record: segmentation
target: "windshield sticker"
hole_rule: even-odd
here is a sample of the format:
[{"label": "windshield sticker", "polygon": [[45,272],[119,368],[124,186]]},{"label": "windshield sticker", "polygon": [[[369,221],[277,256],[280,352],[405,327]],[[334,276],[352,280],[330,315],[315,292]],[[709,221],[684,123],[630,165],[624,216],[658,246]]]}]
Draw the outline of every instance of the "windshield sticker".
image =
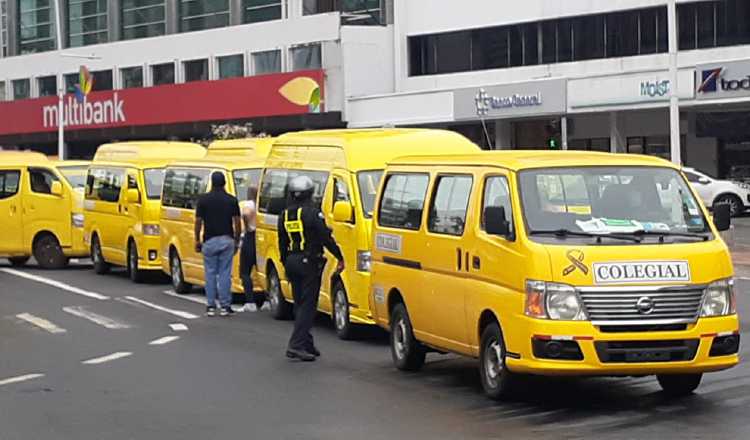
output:
[{"label": "windshield sticker", "polygon": [[577,226],[584,232],[589,233],[599,233],[603,234],[612,233],[631,233],[642,230],[647,231],[670,232],[670,227],[666,223],[658,222],[640,222],[635,220],[596,218],[592,218],[591,220],[585,221],[580,220],[576,221]]},{"label": "windshield sticker", "polygon": [[563,276],[567,276],[576,271],[576,270],[580,270],[584,275],[588,275],[590,269],[584,263],[585,254],[581,250],[574,249],[566,251],[566,257],[571,264],[563,269]]},{"label": "windshield sticker", "polygon": [[691,279],[690,267],[688,261],[637,261],[635,262],[618,262],[594,263],[593,268],[595,284],[617,284],[651,282],[689,282]]}]

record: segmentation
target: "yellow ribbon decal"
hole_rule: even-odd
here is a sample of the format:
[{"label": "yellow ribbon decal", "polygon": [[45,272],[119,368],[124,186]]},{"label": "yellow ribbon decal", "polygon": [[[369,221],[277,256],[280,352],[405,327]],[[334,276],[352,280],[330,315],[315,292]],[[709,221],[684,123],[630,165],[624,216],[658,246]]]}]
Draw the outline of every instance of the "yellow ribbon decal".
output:
[{"label": "yellow ribbon decal", "polygon": [[568,260],[572,263],[563,270],[563,276],[566,276],[578,269],[585,275],[587,275],[590,269],[583,263],[584,257],[584,253],[579,250],[570,250],[565,253]]}]

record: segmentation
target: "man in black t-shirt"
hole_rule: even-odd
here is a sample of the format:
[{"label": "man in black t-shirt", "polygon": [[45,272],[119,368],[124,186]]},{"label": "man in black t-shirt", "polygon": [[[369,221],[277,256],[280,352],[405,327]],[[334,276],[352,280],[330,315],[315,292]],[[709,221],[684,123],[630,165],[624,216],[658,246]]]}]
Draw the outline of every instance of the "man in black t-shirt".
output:
[{"label": "man in black t-shirt", "polygon": [[201,196],[197,202],[195,226],[195,244],[196,252],[202,252],[204,257],[205,289],[207,300],[207,316],[215,316],[217,292],[221,309],[220,316],[228,316],[232,314],[231,303],[231,274],[233,257],[239,246],[241,230],[240,213],[238,200],[225,191],[226,180],[223,173],[216,171],[211,176],[212,190]]}]

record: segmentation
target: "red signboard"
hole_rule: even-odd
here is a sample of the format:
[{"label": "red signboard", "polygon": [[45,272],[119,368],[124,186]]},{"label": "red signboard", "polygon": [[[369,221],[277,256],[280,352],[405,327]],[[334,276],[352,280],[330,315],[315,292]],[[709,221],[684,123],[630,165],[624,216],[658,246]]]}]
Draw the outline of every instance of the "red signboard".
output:
[{"label": "red signboard", "polygon": [[[324,72],[320,70],[276,74],[140,88],[95,92],[89,93],[81,103],[73,94],[65,95],[63,117],[66,130],[153,125],[254,118],[259,117],[313,113],[322,111]],[[58,101],[57,96],[0,103],[0,135],[21,134],[56,131],[58,122]]]}]

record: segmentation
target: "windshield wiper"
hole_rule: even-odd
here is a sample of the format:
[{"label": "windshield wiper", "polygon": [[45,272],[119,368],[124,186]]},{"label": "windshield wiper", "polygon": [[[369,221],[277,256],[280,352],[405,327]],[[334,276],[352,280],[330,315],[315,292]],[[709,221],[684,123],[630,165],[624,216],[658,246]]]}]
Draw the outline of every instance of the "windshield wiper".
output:
[{"label": "windshield wiper", "polygon": [[637,237],[651,236],[655,236],[659,237],[659,242],[664,242],[664,237],[675,237],[696,238],[700,239],[704,241],[708,241],[709,237],[706,235],[698,233],[691,233],[687,232],[683,233],[679,232],[663,231],[655,231],[637,230],[629,234],[631,234]]},{"label": "windshield wiper", "polygon": [[559,238],[565,238],[570,236],[575,237],[597,238],[597,243],[601,243],[603,237],[640,243],[641,239],[633,236],[605,233],[592,233],[572,231],[571,230],[562,228],[563,229],[549,230],[533,230],[529,232],[529,235],[553,235]]}]

